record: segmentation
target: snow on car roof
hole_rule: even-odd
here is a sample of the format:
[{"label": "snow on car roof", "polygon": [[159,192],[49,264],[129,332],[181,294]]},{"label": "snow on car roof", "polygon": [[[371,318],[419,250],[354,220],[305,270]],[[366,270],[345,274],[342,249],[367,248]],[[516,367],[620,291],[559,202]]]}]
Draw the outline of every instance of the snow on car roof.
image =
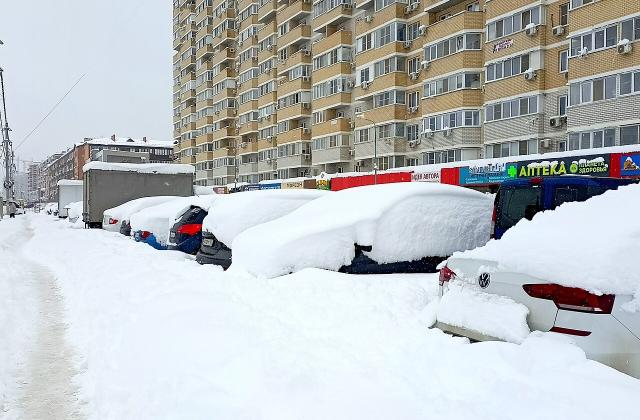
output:
[{"label": "snow on car roof", "polygon": [[193,174],[195,170],[193,166],[188,164],[169,164],[155,163],[143,164],[121,163],[112,163],[96,161],[87,163],[83,167],[83,172],[86,172],[90,170],[117,171],[144,173],[175,174]]},{"label": "snow on car roof", "polygon": [[147,231],[152,232],[161,243],[165,243],[168,237],[169,231],[171,227],[175,222],[176,218],[180,217],[190,206],[197,206],[202,208],[208,210],[212,203],[220,197],[217,195],[207,195],[202,196],[178,197],[163,203],[150,207],[145,208],[135,213],[130,216],[130,221],[132,232],[139,231]]},{"label": "snow on car roof", "polygon": [[119,220],[126,220],[133,214],[145,208],[155,206],[177,198],[176,196],[154,196],[152,197],[144,197],[132,200],[110,209],[105,210],[104,214]]},{"label": "snow on car roof", "polygon": [[309,267],[337,270],[343,265],[350,263],[355,253],[354,244],[374,247],[368,255],[379,263],[419,259],[426,256],[447,256],[458,250],[469,249],[483,244],[489,239],[490,221],[493,202],[490,197],[476,191],[443,184],[397,183],[360,187],[334,192],[304,205],[295,211],[281,218],[251,228],[237,236],[233,242],[233,268],[258,276],[273,277]]},{"label": "snow on car roof", "polygon": [[81,186],[83,185],[83,181],[81,180],[74,180],[62,179],[64,180],[60,180],[57,182],[57,186],[75,186],[79,185]]},{"label": "snow on car roof", "polygon": [[640,219],[637,212],[640,207],[640,185],[634,184],[610,191],[582,202],[566,202],[553,211],[538,212],[531,221],[523,219],[505,233],[500,240],[492,240],[483,247],[456,254],[452,257],[481,259],[498,262],[498,269],[520,272],[566,286],[582,288],[596,293],[635,294],[640,298],[640,277],[638,273],[637,259],[640,254]]},{"label": "snow on car roof", "polygon": [[217,239],[226,244],[231,245],[236,236],[250,227],[275,219],[291,212],[310,201],[330,193],[329,191],[306,189],[263,190],[234,193],[215,203],[210,212],[203,222],[203,230],[213,233]]}]

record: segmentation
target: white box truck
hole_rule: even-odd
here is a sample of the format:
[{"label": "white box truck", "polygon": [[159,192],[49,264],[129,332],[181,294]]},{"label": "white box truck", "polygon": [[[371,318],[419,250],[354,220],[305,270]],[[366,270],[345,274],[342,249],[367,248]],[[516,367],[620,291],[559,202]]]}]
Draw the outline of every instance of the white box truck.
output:
[{"label": "white box truck", "polygon": [[93,228],[102,228],[103,215],[104,211],[137,198],[156,196],[193,196],[194,166],[186,164],[147,164],[109,163],[96,161],[87,163],[83,168],[84,174],[84,201],[83,220],[86,226]]},{"label": "white box truck", "polygon": [[57,182],[58,190],[58,217],[63,218],[68,217],[66,206],[71,203],[76,202],[83,201],[83,180],[61,180]]}]

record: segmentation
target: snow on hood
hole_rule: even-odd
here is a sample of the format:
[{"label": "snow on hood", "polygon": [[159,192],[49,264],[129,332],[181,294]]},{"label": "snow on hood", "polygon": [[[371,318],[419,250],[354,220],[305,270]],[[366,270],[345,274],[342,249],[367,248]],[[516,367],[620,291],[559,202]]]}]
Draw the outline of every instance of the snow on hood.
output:
[{"label": "snow on hood", "polygon": [[120,221],[128,220],[132,214],[136,213],[146,208],[162,204],[171,200],[178,198],[177,196],[154,196],[152,197],[145,197],[132,200],[121,205],[104,211],[104,214]]},{"label": "snow on hood", "polygon": [[457,258],[473,258],[497,262],[499,269],[519,272],[567,286],[578,287],[597,293],[634,294],[640,295],[640,279],[637,262],[640,251],[640,185],[634,184],[610,191],[583,202],[566,202],[555,210],[538,213],[531,221],[522,220],[506,232],[500,240],[492,240],[483,247],[453,255]]},{"label": "snow on hood", "polygon": [[293,190],[265,190],[241,192],[232,194],[217,201],[203,223],[203,230],[214,234],[217,239],[226,244],[231,245],[236,236],[247,229],[280,217],[291,212],[310,201],[332,193],[324,190]]},{"label": "snow on hood", "polygon": [[354,188],[328,194],[303,206],[286,216],[249,229],[236,237],[232,244],[233,254],[233,268],[258,276],[273,277],[309,267],[337,270],[342,266],[350,263],[355,254],[354,244],[373,247],[368,256],[380,263],[419,259],[426,256],[449,256],[455,251],[469,249],[485,244],[489,237],[492,207],[493,203],[489,197],[473,190],[442,184],[408,183],[398,183]]},{"label": "snow on hood", "polygon": [[83,172],[86,172],[90,170],[117,171],[145,173],[172,174],[192,174],[196,171],[193,166],[188,164],[169,164],[155,163],[143,164],[121,163],[112,163],[96,161],[92,161],[83,166]]},{"label": "snow on hood", "polygon": [[154,234],[159,242],[164,244],[167,241],[170,229],[177,219],[191,206],[198,206],[208,211],[211,204],[219,197],[216,195],[202,196],[178,197],[161,204],[145,208],[130,216],[130,224],[133,232],[140,231],[148,231]]}]

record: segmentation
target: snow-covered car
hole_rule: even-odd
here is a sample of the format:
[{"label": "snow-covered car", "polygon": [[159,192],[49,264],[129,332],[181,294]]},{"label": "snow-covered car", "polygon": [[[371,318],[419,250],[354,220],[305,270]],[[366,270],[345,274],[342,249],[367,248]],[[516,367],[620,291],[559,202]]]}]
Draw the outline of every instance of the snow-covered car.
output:
[{"label": "snow-covered car", "polygon": [[398,183],[353,188],[331,193],[306,204],[286,216],[251,228],[238,235],[232,243],[233,255],[233,268],[261,277],[275,277],[311,267],[355,273],[434,272],[438,263],[450,256],[453,252],[470,249],[485,244],[489,239],[493,202],[489,196],[469,189],[449,185],[420,183]]},{"label": "snow-covered car", "polygon": [[82,220],[83,206],[83,201],[73,202],[68,204],[64,207],[68,222],[75,224],[78,220]]},{"label": "snow-covered car", "polygon": [[123,233],[122,227],[128,225],[131,215],[140,211],[146,208],[161,204],[176,198],[176,196],[156,196],[152,197],[145,197],[132,200],[113,208],[105,210],[103,214],[103,220],[102,227],[104,230]]},{"label": "snow-covered car", "polygon": [[178,218],[170,229],[169,238],[167,245],[168,249],[180,251],[189,254],[196,254],[200,248],[202,240],[202,225],[203,221],[207,215],[207,210],[198,206],[192,205]]},{"label": "snow-covered car", "polygon": [[502,239],[489,242],[486,246],[466,252],[454,254],[440,271],[440,301],[436,326],[445,331],[479,340],[498,339],[520,343],[533,330],[557,333],[568,337],[583,349],[587,356],[640,378],[640,279],[637,262],[640,252],[640,219],[637,212],[640,207],[640,184],[621,187],[585,201],[564,203],[555,210],[537,214],[531,221],[523,220],[506,232]]},{"label": "snow-covered car", "polygon": [[208,195],[204,196],[177,197],[161,204],[146,208],[130,216],[131,231],[135,240],[147,243],[157,249],[166,249],[170,229],[176,221],[179,218],[189,209],[194,206],[207,210],[210,206],[219,196],[215,195]]},{"label": "snow-covered car", "polygon": [[202,237],[202,243],[195,259],[202,264],[214,264],[219,265],[226,269],[230,266],[232,259],[231,248],[234,238],[244,231],[252,227],[278,218],[290,213],[310,201],[331,193],[323,190],[301,189],[282,190],[274,189],[272,190],[249,191],[232,194],[216,202],[203,222]]},{"label": "snow-covered car", "polygon": [[44,205],[44,212],[49,215],[57,215],[57,210],[58,204],[53,202],[51,202]]}]

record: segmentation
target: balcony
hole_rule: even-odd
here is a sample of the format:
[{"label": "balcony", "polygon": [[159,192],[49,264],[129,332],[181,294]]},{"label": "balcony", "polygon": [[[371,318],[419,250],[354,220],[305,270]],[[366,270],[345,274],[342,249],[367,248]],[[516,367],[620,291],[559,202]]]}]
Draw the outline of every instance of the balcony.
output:
[{"label": "balcony", "polygon": [[223,177],[224,178],[233,177],[231,178],[235,177],[235,166],[225,166],[221,167],[215,168],[211,171],[212,173],[212,177],[215,178]]},{"label": "balcony", "polygon": [[218,83],[227,78],[233,78],[237,77],[235,72],[233,68],[229,67],[225,68],[227,69],[223,69],[211,80],[214,85]]},{"label": "balcony", "polygon": [[258,122],[254,121],[253,121],[246,123],[239,127],[239,135],[247,135],[252,134],[258,132]]},{"label": "balcony", "polygon": [[296,155],[283,157],[277,157],[277,168],[280,169],[294,168],[307,167],[311,166],[311,154],[300,154]]},{"label": "balcony", "polygon": [[235,49],[230,47],[222,50],[215,54],[211,60],[211,61],[214,66],[222,63],[229,60],[233,60],[235,57]]},{"label": "balcony", "polygon": [[273,79],[277,78],[277,70],[272,68],[270,71],[260,74],[257,79],[257,85],[261,85]]},{"label": "balcony", "polygon": [[366,13],[372,17],[368,23],[365,19],[356,22],[355,26],[356,36],[389,22],[399,19],[406,19],[405,10],[406,4],[400,3],[395,3],[385,8],[374,13],[372,12],[368,12]]},{"label": "balcony", "polygon": [[290,2],[286,7],[277,12],[277,22],[282,23],[292,19],[300,18],[310,14],[312,11],[312,1],[293,0],[295,1]]},{"label": "balcony", "polygon": [[318,110],[333,107],[337,107],[346,105],[350,105],[352,102],[352,94],[349,92],[344,92],[327,96],[313,101],[314,109]]},{"label": "balcony", "polygon": [[256,141],[251,141],[249,142],[242,142],[240,143],[240,147],[238,149],[238,155],[242,155],[256,153],[258,152],[258,145]]},{"label": "balcony", "polygon": [[287,95],[299,91],[304,90],[311,91],[311,82],[310,77],[298,77],[298,78],[288,81],[285,79],[285,82],[279,85],[277,89],[277,93],[278,97],[283,97]]},{"label": "balcony", "polygon": [[[396,104],[392,105],[384,106],[366,110],[363,112],[364,119],[368,119],[374,121],[378,123],[384,122],[392,120],[402,120],[406,119],[407,115],[407,109],[405,105],[397,105]],[[358,120],[356,117],[356,121]]]},{"label": "balcony", "polygon": [[306,141],[311,141],[311,133],[309,129],[306,133],[304,128],[295,128],[297,129],[290,130],[286,132],[278,134],[278,144],[284,144],[293,142]]},{"label": "balcony", "polygon": [[180,67],[182,71],[186,71],[191,68],[195,69],[195,67],[196,61],[195,56],[191,55],[190,57],[181,61]]},{"label": "balcony", "polygon": [[312,153],[312,161],[313,165],[326,164],[344,162],[349,162],[352,158],[349,146],[340,146],[326,149],[318,150],[314,150]]},{"label": "balcony", "polygon": [[196,59],[206,59],[212,55],[213,55],[215,50],[214,49],[213,45],[209,44],[206,44],[196,50]]},{"label": "balcony", "polygon": [[253,162],[249,163],[240,163],[238,166],[238,173],[240,176],[247,175],[251,175],[258,172],[258,163],[256,162]]},{"label": "balcony", "polygon": [[450,74],[454,69],[475,68],[483,68],[484,64],[483,51],[467,50],[442,58],[430,62],[428,70],[421,72],[421,77],[428,79],[431,79],[443,74]]},{"label": "balcony", "polygon": [[267,48],[263,50],[258,52],[258,63],[262,63],[267,60],[275,57],[277,49],[275,45],[272,45],[271,49]]},{"label": "balcony", "polygon": [[317,42],[313,44],[313,51],[315,55],[319,55],[335,48],[340,45],[352,46],[353,40],[353,34],[351,31],[343,30],[339,30],[329,36],[324,38]]},{"label": "balcony", "polygon": [[201,153],[197,153],[196,156],[196,163],[200,163],[205,161],[209,161],[213,159],[213,152],[203,152]]},{"label": "balcony", "polygon": [[285,34],[279,37],[277,41],[280,49],[290,45],[297,45],[308,42],[311,37],[311,25],[298,25],[297,27],[293,28]]},{"label": "balcony", "polygon": [[406,72],[393,72],[374,78],[366,90],[359,85],[354,88],[354,95],[357,100],[365,97],[371,96],[378,92],[385,91],[394,86],[402,87],[406,87],[407,85],[408,76]]},{"label": "balcony", "polygon": [[301,65],[312,65],[312,55],[310,51],[305,52],[300,50],[290,55],[286,60],[278,61],[278,76],[286,75],[289,70],[294,67]]},{"label": "balcony", "polygon": [[268,159],[270,160],[259,161],[258,164],[258,172],[260,173],[271,172],[275,172],[277,169],[277,159]]},{"label": "balcony", "polygon": [[317,17],[312,22],[314,32],[320,33],[325,31],[326,27],[329,25],[336,26],[352,18],[353,9],[351,4],[340,4]]},{"label": "balcony", "polygon": [[320,82],[324,80],[331,79],[335,78],[336,76],[343,75],[352,76],[353,70],[350,62],[339,62],[330,66],[324,67],[313,71],[313,82],[316,83]]},{"label": "balcony", "polygon": [[236,37],[236,31],[229,29],[220,33],[213,39],[212,44],[214,47],[222,49],[229,46],[234,42]]},{"label": "balcony", "polygon": [[183,156],[178,159],[178,163],[183,164],[195,164],[196,162],[196,157],[194,156]]},{"label": "balcony", "polygon": [[431,13],[437,13],[446,9],[464,2],[464,0],[426,0],[424,11]]},{"label": "balcony", "polygon": [[277,91],[273,91],[269,93],[258,98],[258,108],[260,108],[268,105],[277,102]]},{"label": "balcony", "polygon": [[196,15],[195,22],[200,22],[206,18],[208,16],[212,16],[213,14],[214,8],[210,6],[206,6],[208,7],[205,7]]},{"label": "balcony", "polygon": [[258,23],[266,23],[271,19],[275,17],[276,12],[277,8],[277,0],[261,0],[259,4],[258,15]]},{"label": "balcony", "polygon": [[284,121],[289,119],[309,117],[311,114],[311,103],[299,103],[297,104],[281,108],[278,111],[278,117],[279,121]]},{"label": "balcony", "polygon": [[[407,153],[407,140],[403,137],[393,137],[395,138],[383,139],[378,139],[377,144],[377,153],[378,157],[382,156],[402,154]],[[354,144],[355,154],[355,159],[358,160],[369,159],[374,157],[374,140]]]},{"label": "balcony", "polygon": [[425,41],[425,45],[429,44],[437,40],[449,37],[452,34],[465,30],[473,30],[484,31],[484,12],[465,12],[467,11],[456,14],[451,17],[428,26]]},{"label": "balcony", "polygon": [[263,139],[258,141],[258,150],[261,151],[267,149],[271,149],[276,147],[277,145],[277,140],[274,136],[272,140]]},{"label": "balcony", "polygon": [[350,119],[346,118],[338,118],[318,124],[314,125],[312,129],[312,133],[314,137],[321,137],[325,136],[353,131],[350,124]]}]

